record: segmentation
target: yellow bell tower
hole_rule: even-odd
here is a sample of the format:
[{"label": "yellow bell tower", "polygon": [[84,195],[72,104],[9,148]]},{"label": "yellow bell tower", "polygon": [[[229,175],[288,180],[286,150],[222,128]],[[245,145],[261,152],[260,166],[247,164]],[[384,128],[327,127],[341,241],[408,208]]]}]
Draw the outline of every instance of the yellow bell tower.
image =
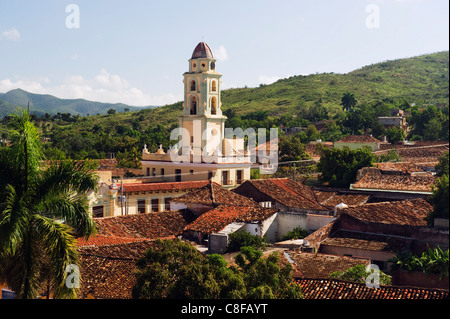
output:
[{"label": "yellow bell tower", "polygon": [[184,73],[184,97],[183,112],[179,119],[180,121],[180,126],[189,132],[189,136],[183,136],[183,145],[191,148],[195,154],[202,150],[208,153],[212,152],[218,148],[222,151],[221,145],[224,134],[224,123],[227,117],[222,114],[221,106],[220,85],[222,75],[216,71],[216,61],[209,46],[204,42],[200,42],[194,50],[191,59],[189,59],[189,71]]}]

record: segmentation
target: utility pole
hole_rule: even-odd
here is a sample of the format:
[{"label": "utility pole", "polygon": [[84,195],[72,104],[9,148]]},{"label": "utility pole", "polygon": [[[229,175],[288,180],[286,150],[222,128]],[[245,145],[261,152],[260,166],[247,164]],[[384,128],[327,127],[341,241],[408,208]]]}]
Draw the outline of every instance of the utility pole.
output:
[{"label": "utility pole", "polygon": [[123,199],[124,201],[123,192],[123,181],[121,181],[121,202],[120,200],[121,204],[121,215],[123,215]]}]

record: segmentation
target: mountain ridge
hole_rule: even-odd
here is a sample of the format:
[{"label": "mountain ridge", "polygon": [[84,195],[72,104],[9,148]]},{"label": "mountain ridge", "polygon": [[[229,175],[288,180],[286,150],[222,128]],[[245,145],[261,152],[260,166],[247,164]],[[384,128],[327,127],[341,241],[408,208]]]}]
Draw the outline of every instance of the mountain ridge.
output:
[{"label": "mountain ridge", "polygon": [[10,114],[15,113],[18,108],[27,108],[30,103],[30,112],[39,116],[49,113],[50,115],[54,115],[58,113],[70,113],[73,115],[80,115],[82,116],[98,114],[106,114],[109,109],[113,109],[119,112],[123,112],[126,108],[132,111],[138,111],[142,109],[156,107],[158,106],[148,106],[140,107],[132,106],[122,103],[112,103],[93,101],[82,99],[67,99],[61,98],[48,94],[38,94],[29,92],[19,88],[4,93],[0,93],[0,118]]}]

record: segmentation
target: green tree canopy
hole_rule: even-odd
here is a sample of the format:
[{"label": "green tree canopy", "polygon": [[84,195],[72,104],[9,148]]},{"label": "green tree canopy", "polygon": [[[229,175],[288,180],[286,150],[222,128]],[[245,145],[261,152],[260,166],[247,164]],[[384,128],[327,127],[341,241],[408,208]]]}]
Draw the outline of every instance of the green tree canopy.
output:
[{"label": "green tree canopy", "polygon": [[283,267],[279,267],[279,257],[273,254],[262,259],[262,252],[252,247],[242,247],[240,253],[235,257],[236,266],[230,266],[221,255],[213,254],[206,257],[199,252],[189,243],[177,240],[157,240],[154,247],[149,249],[137,263],[136,282],[132,292],[133,298],[145,299],[174,298],[196,298],[207,299],[230,298],[236,299],[251,298],[301,298],[300,286],[293,282],[291,273],[292,269],[290,265]]},{"label": "green tree canopy", "polygon": [[360,168],[372,166],[375,158],[370,149],[366,148],[361,148],[353,150],[346,148],[342,149],[332,148],[324,148],[322,151],[322,155],[318,163],[317,168],[321,174],[319,178],[322,182],[326,182],[333,187],[349,187],[349,185],[355,181],[357,172]]}]

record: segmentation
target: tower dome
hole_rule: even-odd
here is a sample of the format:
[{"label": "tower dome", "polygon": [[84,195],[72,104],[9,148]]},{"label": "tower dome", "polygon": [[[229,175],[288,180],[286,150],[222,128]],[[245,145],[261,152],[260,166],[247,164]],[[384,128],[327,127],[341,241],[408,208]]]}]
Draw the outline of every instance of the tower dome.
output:
[{"label": "tower dome", "polygon": [[202,58],[206,58],[213,59],[213,55],[211,50],[208,45],[204,42],[200,42],[195,48],[192,55],[191,59]]}]

